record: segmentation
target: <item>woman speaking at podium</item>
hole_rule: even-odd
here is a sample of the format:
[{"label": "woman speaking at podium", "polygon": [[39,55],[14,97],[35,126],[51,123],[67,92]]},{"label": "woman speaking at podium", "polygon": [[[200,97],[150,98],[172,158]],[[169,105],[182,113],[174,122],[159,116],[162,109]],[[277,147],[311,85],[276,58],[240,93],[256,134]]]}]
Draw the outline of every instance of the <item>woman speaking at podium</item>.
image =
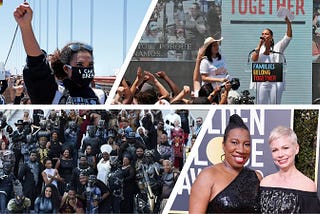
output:
[{"label": "woman speaking at podium", "polygon": [[[287,26],[287,30],[285,35],[280,41],[275,44],[273,38],[273,33],[271,29],[267,28],[263,30],[257,47],[252,53],[251,58],[253,62],[266,63],[281,63],[283,58],[284,58],[283,53],[292,39],[292,30],[291,23],[288,17],[286,15],[285,20]],[[283,91],[285,90],[285,81],[283,78],[283,82],[257,82],[256,88],[257,92],[257,104],[280,104]]]}]

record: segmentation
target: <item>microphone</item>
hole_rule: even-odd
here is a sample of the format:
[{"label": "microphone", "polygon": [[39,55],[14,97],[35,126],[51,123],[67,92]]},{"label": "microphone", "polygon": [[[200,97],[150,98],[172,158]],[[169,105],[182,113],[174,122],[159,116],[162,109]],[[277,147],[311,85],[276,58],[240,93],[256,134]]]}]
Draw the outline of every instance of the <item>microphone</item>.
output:
[{"label": "microphone", "polygon": [[265,40],[264,37],[261,36],[260,38],[261,40]]}]

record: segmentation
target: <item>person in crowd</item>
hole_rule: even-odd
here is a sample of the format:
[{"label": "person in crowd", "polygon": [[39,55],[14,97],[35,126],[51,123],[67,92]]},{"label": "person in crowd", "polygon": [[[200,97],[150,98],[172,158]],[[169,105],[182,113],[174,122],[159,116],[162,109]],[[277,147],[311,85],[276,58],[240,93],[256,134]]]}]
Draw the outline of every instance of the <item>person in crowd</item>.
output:
[{"label": "person in crowd", "polygon": [[121,201],[120,206],[120,213],[133,213],[134,211],[134,195],[136,192],[138,187],[135,184],[135,169],[133,165],[132,164],[132,160],[133,158],[129,155],[127,154],[123,157],[122,162],[122,167],[121,167],[123,178],[123,193],[124,199]]},{"label": "person in crowd", "polygon": [[[84,137],[81,149],[82,153],[86,154],[86,150],[88,145],[92,146],[91,147],[91,152],[89,155],[95,156],[99,153],[100,145],[100,141],[98,137],[96,136],[95,135],[95,125],[88,125],[87,128],[87,136]],[[88,158],[88,162],[92,162],[92,165],[94,160],[89,160]]]},{"label": "person in crowd", "polygon": [[18,174],[19,164],[20,160],[23,160],[24,157],[21,152],[21,145],[26,143],[26,135],[24,131],[24,126],[23,121],[24,120],[20,119],[15,123],[16,128],[17,127],[14,131],[12,135],[12,149],[15,155],[15,161],[14,170],[14,174],[17,178]]},{"label": "person in crowd", "polygon": [[189,202],[189,213],[202,213],[225,212],[231,212],[235,213],[239,212],[252,213],[260,211],[259,200],[259,185],[262,175],[244,166],[250,157],[251,151],[251,140],[248,127],[245,125],[241,117],[236,114],[230,116],[229,122],[225,130],[222,144],[224,152],[222,163],[218,163],[213,166],[210,166],[202,170],[191,187],[191,192]]},{"label": "person in crowd", "polygon": [[70,157],[72,157],[73,161],[73,166],[76,166],[77,164],[78,156],[77,141],[79,129],[75,121],[69,121],[67,127],[64,132],[64,138],[65,140],[64,145],[69,148],[70,153]]},{"label": "person in crowd", "polygon": [[168,133],[164,130],[164,122],[162,118],[156,125],[157,137],[157,145],[161,144],[160,143],[160,141],[162,134],[166,134],[168,137]]},{"label": "person in crowd", "polygon": [[295,158],[299,151],[299,146],[295,132],[290,128],[282,126],[278,126],[271,131],[269,138],[269,144],[273,160],[279,171],[273,174],[271,174],[263,178],[260,183],[260,197],[261,213],[320,213],[320,202],[318,197],[316,184],[309,178],[300,172],[295,165]]},{"label": "person in crowd", "polygon": [[109,155],[112,156],[117,156],[119,155],[119,151],[120,149],[119,145],[116,144],[116,137],[114,133],[112,132],[111,131],[108,135],[108,137],[107,144],[111,146],[112,148],[112,149]]},{"label": "person in crowd", "polygon": [[63,182],[59,182],[58,187],[59,191],[62,196],[65,191],[66,191],[66,187],[69,185],[71,185],[72,173],[73,170],[75,166],[74,165],[74,160],[72,159],[70,151],[68,147],[67,147],[62,150],[62,154],[58,160],[57,161],[55,167],[55,169],[57,169],[60,176],[63,180]]},{"label": "person in crowd", "polygon": [[161,191],[161,184],[160,169],[161,165],[155,160],[155,156],[153,150],[146,150],[141,154],[137,154],[142,158],[138,161],[137,161],[135,166],[136,172],[136,181],[138,185],[139,189],[138,193],[136,197],[143,202],[138,204],[138,212],[158,212],[160,207],[160,200],[159,202]]},{"label": "person in crowd", "polygon": [[61,50],[56,50],[52,56],[48,57],[46,53],[41,49],[33,33],[32,22],[33,11],[28,3],[24,2],[17,7],[14,12],[14,17],[20,28],[24,47],[27,54],[27,64],[24,69],[23,74],[23,78],[32,104],[104,104],[106,99],[105,93],[102,90],[90,88],[90,84],[94,78],[93,53],[93,48],[86,44],[78,42],[72,42],[67,44]]},{"label": "person in crowd", "polygon": [[[196,51],[196,48],[201,46],[201,43],[204,39],[207,33],[207,30],[205,18],[201,12],[201,9],[199,4],[195,2],[191,5],[190,10],[186,15],[185,13],[185,26],[184,24],[185,31],[186,43],[187,43],[191,44],[191,48]],[[196,55],[195,51],[192,51],[186,59],[188,60],[193,59],[197,56]]]},{"label": "person in crowd", "polygon": [[86,213],[84,211],[82,202],[76,196],[76,192],[74,188],[72,187],[70,187],[70,189],[66,191],[62,197],[60,206],[59,211],[61,213],[65,213],[82,214]]},{"label": "person in crowd", "polygon": [[[285,20],[287,28],[286,34],[284,36],[280,41],[275,44],[273,37],[273,32],[271,29],[267,28],[263,30],[258,44],[252,53],[251,58],[253,62],[268,63],[284,63],[284,54],[283,56],[285,50],[288,46],[293,36],[292,32],[292,28],[290,20],[286,16]],[[260,82],[255,84],[257,85],[252,85],[252,87],[256,87],[257,93],[257,104],[281,104],[282,95],[285,88],[285,78],[282,82]]]},{"label": "person in crowd", "polygon": [[7,210],[9,214],[14,213],[28,213],[30,212],[31,200],[27,197],[25,197],[21,191],[16,193],[15,192],[15,197],[9,200],[8,204],[7,205]]},{"label": "person in crowd", "polygon": [[39,122],[39,127],[35,133],[34,135],[37,140],[38,138],[43,136],[47,138],[48,139],[50,139],[50,136],[51,134],[48,128],[47,127],[47,120],[45,119],[41,119]]},{"label": "person in crowd", "polygon": [[48,150],[48,156],[52,161],[53,166],[55,166],[56,163],[60,157],[62,152],[63,143],[60,141],[59,140],[59,132],[57,130],[53,130],[51,133],[51,139],[47,142],[46,146]]},{"label": "person in crowd", "polygon": [[146,130],[143,126],[141,126],[137,128],[136,138],[137,137],[148,149],[152,149],[149,147],[152,147],[151,143],[151,139],[150,139]]},{"label": "person in crowd", "polygon": [[169,161],[174,162],[174,152],[173,148],[169,143],[168,137],[167,134],[163,133],[160,138],[160,141],[157,147],[157,150],[160,156],[160,158],[159,162],[162,163],[163,163],[164,160],[171,160]]},{"label": "person in crowd", "polygon": [[0,139],[0,153],[4,153],[8,148],[8,146],[6,142],[2,139]]},{"label": "person in crowd", "polygon": [[105,144],[107,140],[108,134],[106,127],[105,121],[106,123],[106,121],[101,119],[101,120],[98,121],[97,129],[95,134],[100,140],[100,145]]},{"label": "person in crowd", "polygon": [[103,183],[107,185],[108,180],[108,176],[111,169],[110,160],[109,161],[110,154],[112,150],[112,148],[110,145],[106,144],[104,146],[103,144],[100,148],[102,156],[102,157],[99,161],[97,165],[97,179],[101,180]]},{"label": "person in crowd", "polygon": [[171,129],[171,144],[173,148],[174,154],[174,166],[181,171],[184,163],[183,164],[184,153],[183,155],[185,144],[185,139],[184,130],[181,128],[179,120],[175,120],[174,123],[174,128]]},{"label": "person in crowd", "polygon": [[39,155],[39,162],[40,162],[43,167],[44,165],[44,160],[48,158],[49,150],[46,146],[47,142],[48,142],[48,138],[45,136],[40,136],[38,139],[38,143],[37,141],[38,146],[37,151]]},{"label": "person in crowd", "polygon": [[89,175],[91,176],[87,177],[89,179],[85,179],[83,180],[87,182],[85,183],[83,183],[81,179],[81,184],[86,186],[85,190],[82,194],[86,195],[85,196],[86,204],[86,213],[96,213],[95,211],[98,206],[95,202],[96,201],[100,201],[102,196],[102,192],[100,188],[96,185],[96,182],[97,180],[95,175]]},{"label": "person in crowd", "polygon": [[203,121],[202,117],[197,117],[196,120],[196,124],[194,132],[195,135],[198,135],[202,127]]},{"label": "person in crowd", "polygon": [[43,120],[44,116],[44,110],[42,109],[33,109],[32,114],[32,121],[34,122],[32,122],[34,126],[40,126],[40,121]]},{"label": "person in crowd", "polygon": [[44,185],[53,184],[58,190],[58,182],[64,182],[63,178],[61,178],[57,169],[53,168],[52,161],[50,158],[48,158],[44,160],[44,165],[45,169],[41,172],[42,178],[44,182]]},{"label": "person in crowd", "polygon": [[[84,155],[86,155],[88,162],[89,166],[93,168],[96,172],[97,168],[97,165],[96,160],[97,162],[96,157],[97,159],[96,155],[94,155],[92,151],[92,147],[89,143],[88,146],[87,144],[84,152]],[[98,153],[97,154],[98,156]]]},{"label": "person in crowd", "polygon": [[145,30],[145,32],[141,39],[141,43],[158,43],[162,40],[161,35],[160,27],[159,27],[157,22],[155,21],[150,21],[147,26]]},{"label": "person in crowd", "polygon": [[37,196],[40,194],[43,180],[41,175],[42,167],[40,163],[38,161],[38,156],[37,151],[34,150],[29,152],[29,160],[25,163],[23,164],[19,170],[18,177],[17,177],[21,183],[23,188],[23,195],[31,200],[31,205],[30,209],[33,210],[34,206],[34,202]]},{"label": "person in crowd", "polygon": [[14,198],[13,191],[16,178],[11,170],[13,165],[8,162],[2,162],[3,168],[0,168],[0,213],[5,213],[7,207],[7,203],[13,196]]},{"label": "person in crowd", "polygon": [[47,184],[43,189],[41,195],[36,198],[34,208],[34,213],[40,213],[38,214],[45,213],[50,213],[54,214],[58,213],[58,212],[60,205],[60,197],[57,188],[52,184]]},{"label": "person in crowd", "polygon": [[160,213],[162,213],[161,211],[162,211],[170,195],[177,180],[180,173],[175,169],[174,168],[172,162],[169,160],[164,160],[162,163],[163,168],[163,172],[161,177],[162,185],[161,198],[160,196],[161,203],[160,208]]},{"label": "person in crowd", "polygon": [[74,186],[72,187],[77,188],[78,185],[79,187],[79,176],[81,172],[86,172],[87,176],[95,174],[95,172],[93,168],[89,166],[87,158],[85,155],[81,155],[79,158],[78,165],[78,167],[74,168],[72,173],[71,186]]},{"label": "person in crowd", "polygon": [[135,131],[134,133],[133,131],[129,133],[128,137],[126,137],[126,141],[121,144],[119,153],[119,157],[122,158],[126,153],[131,155],[131,157],[134,157],[137,148],[140,147],[146,148],[146,146],[135,137]]}]

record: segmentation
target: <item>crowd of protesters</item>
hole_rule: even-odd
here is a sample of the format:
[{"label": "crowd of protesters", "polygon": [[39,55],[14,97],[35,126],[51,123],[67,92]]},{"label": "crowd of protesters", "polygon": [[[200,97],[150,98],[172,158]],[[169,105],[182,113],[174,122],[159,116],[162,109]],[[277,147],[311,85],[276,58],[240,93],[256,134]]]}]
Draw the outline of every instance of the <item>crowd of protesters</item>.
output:
[{"label": "crowd of protesters", "polygon": [[19,118],[14,121],[8,119],[10,110],[0,112],[1,130],[1,143],[0,156],[2,164],[0,171],[0,213],[140,213],[161,213],[177,179],[195,138],[202,126],[202,118],[198,116],[190,123],[189,110],[170,111],[166,113],[160,110],[50,110],[46,113],[42,110],[35,109],[31,112],[27,110],[16,110]]}]

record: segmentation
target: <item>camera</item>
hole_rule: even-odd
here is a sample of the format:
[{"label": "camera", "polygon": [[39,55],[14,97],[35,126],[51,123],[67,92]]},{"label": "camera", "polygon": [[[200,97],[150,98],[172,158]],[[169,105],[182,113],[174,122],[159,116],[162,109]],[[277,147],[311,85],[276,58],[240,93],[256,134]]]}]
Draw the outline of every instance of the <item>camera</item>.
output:
[{"label": "camera", "polygon": [[254,96],[250,96],[250,92],[247,90],[245,90],[241,92],[243,94],[240,97],[235,99],[234,104],[254,104],[254,100],[255,98]]},{"label": "camera", "polygon": [[[230,81],[231,87],[233,90],[237,90],[240,86],[240,82],[239,78],[232,78]],[[224,88],[226,83],[223,83],[221,86],[221,88]]]}]

